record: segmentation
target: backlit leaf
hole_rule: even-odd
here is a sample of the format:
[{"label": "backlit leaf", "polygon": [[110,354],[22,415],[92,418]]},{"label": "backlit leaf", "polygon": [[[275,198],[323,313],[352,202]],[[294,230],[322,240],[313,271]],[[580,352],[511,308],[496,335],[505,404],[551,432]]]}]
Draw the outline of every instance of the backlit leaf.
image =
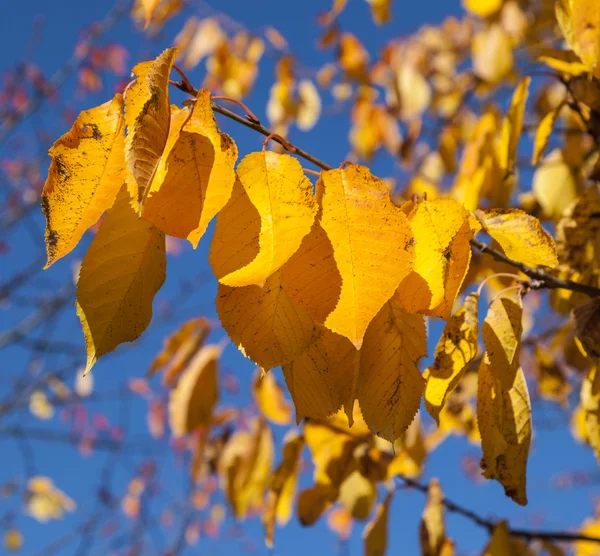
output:
[{"label": "backlit leaf", "polygon": [[357,470],[355,470],[342,482],[338,499],[340,504],[349,511],[353,518],[359,520],[363,520],[368,517],[376,500],[377,492],[375,485]]},{"label": "backlit leaf", "polygon": [[46,242],[48,261],[45,268],[71,251],[77,244],[86,230],[98,221],[101,215],[112,206],[121,187],[125,181],[124,162],[123,97],[118,93],[112,100],[100,106],[81,112],[70,130],[55,142],[49,151],[52,160],[42,194],[42,205],[46,221]]},{"label": "backlit leaf", "polygon": [[517,86],[513,94],[508,112],[503,122],[501,132],[499,147],[499,158],[501,166],[507,173],[513,174],[516,163],[517,148],[523,127],[526,104],[531,78],[526,76]]},{"label": "backlit leaf", "polygon": [[165,280],[166,272],[165,240],[164,234],[149,223],[139,219],[131,205],[128,191],[124,186],[119,193],[114,205],[107,213],[82,262],[77,287],[77,310],[86,340],[87,354],[86,373],[90,370],[98,358],[116,348],[119,344],[137,339],[146,328],[151,320],[153,299]]},{"label": "backlit leaf", "polygon": [[227,135],[219,131],[212,110],[209,90],[201,89],[191,110],[184,109],[174,112],[171,117],[171,127],[164,151],[152,180],[143,209],[143,217],[169,235],[188,239],[195,248],[211,220],[227,203],[231,195],[235,179],[234,167],[238,152],[234,141]]},{"label": "backlit leaf", "polygon": [[174,47],[166,50],[153,61],[141,62],[132,69],[136,79],[126,90],[124,97],[126,133],[125,146],[125,154],[127,170],[127,184],[134,206],[140,211],[168,138],[170,125],[170,110],[168,90],[169,76],[177,51]]},{"label": "backlit leaf", "polygon": [[425,406],[432,417],[439,423],[439,414],[444,405],[447,398],[457,386],[467,367],[477,354],[478,340],[478,296],[475,292],[467,296],[463,306],[447,323],[441,338],[435,350],[435,358],[432,366],[428,368],[427,382],[425,390]]},{"label": "backlit leaf", "polygon": [[582,381],[580,396],[580,405],[581,409],[580,420],[580,432],[581,439],[591,446],[595,454],[598,461],[600,461],[600,373],[597,366],[591,368]]},{"label": "backlit leaf", "polygon": [[600,297],[595,297],[586,303],[577,307],[573,311],[573,315],[575,322],[577,335],[586,352],[589,357],[600,359]]},{"label": "backlit leaf", "polygon": [[219,396],[218,381],[218,361],[222,351],[219,346],[209,345],[200,349],[191,360],[181,376],[174,390],[170,393],[169,402],[169,411],[170,425],[175,437],[179,437],[192,432],[200,426],[208,427],[212,419],[212,413]]},{"label": "backlit leaf", "polygon": [[76,503],[62,491],[56,487],[50,478],[41,476],[34,476],[29,479],[25,496],[26,512],[38,521],[43,523],[52,520],[61,519],[66,511],[71,512],[76,509]]},{"label": "backlit leaf", "polygon": [[217,310],[223,326],[232,340],[248,357],[265,370],[287,363],[302,353],[311,343],[314,333],[314,325],[309,313],[299,304],[289,297],[282,283],[282,272],[278,271],[270,277],[262,288],[254,285],[236,288],[220,284],[216,301]]},{"label": "backlit leaf", "polygon": [[291,516],[294,497],[297,485],[300,468],[300,458],[304,444],[304,438],[295,431],[290,431],[283,440],[282,455],[282,460],[269,479],[268,492],[262,516],[262,522],[265,529],[265,540],[268,547],[272,549],[275,526],[275,522],[281,526],[286,524]]},{"label": "backlit leaf", "polygon": [[262,373],[258,368],[253,384],[253,395],[259,409],[265,418],[277,425],[288,425],[291,421],[292,416],[290,403],[286,400],[284,390],[277,382],[273,372]]},{"label": "backlit leaf", "polygon": [[[224,268],[221,260],[213,250],[211,263],[219,281],[224,285],[236,287],[254,285],[262,287],[270,276],[282,267],[296,251],[312,227],[317,210],[317,206],[311,182],[305,177],[301,164],[289,155],[266,151],[249,154],[240,163],[237,168],[238,178],[251,204],[255,207],[260,223],[249,223],[246,231],[260,229],[258,237],[258,251],[252,261],[235,260],[235,251],[227,253],[227,265],[235,265],[234,269]],[[223,214],[223,221],[236,212],[232,211]],[[253,237],[244,240],[256,241]]]},{"label": "backlit leaf", "polygon": [[419,407],[425,384],[424,380],[417,366],[418,360],[427,354],[425,323],[422,316],[410,314],[401,309],[394,302],[389,302],[383,307],[367,329],[360,355],[360,370],[357,388],[357,396],[365,421],[373,433],[392,442],[410,425]]},{"label": "backlit leaf", "polygon": [[392,499],[393,493],[389,492],[383,502],[378,507],[373,519],[368,523],[363,532],[364,546],[364,552],[365,556],[385,556],[388,542],[388,521],[389,507]]},{"label": "backlit leaf", "polygon": [[413,238],[409,223],[403,212],[391,202],[388,187],[363,166],[351,165],[346,168],[322,172],[317,185],[317,191],[321,198],[323,210],[321,224],[333,247],[334,258],[342,279],[342,286],[339,300],[335,308],[326,318],[325,327],[350,339],[357,349],[362,345],[363,337],[369,324],[411,269],[414,257],[412,245]]},{"label": "backlit leaf", "polygon": [[554,268],[558,263],[555,241],[542,227],[538,219],[519,209],[491,209],[485,211],[485,228],[487,233],[500,244],[506,255],[510,258],[529,265],[542,265]]},{"label": "backlit leaf", "polygon": [[437,477],[429,481],[427,502],[423,512],[420,527],[420,536],[421,554],[424,556],[439,556],[446,541],[443,500],[444,496]]},{"label": "backlit leaf", "polygon": [[534,148],[532,158],[532,165],[537,165],[541,160],[557,120],[560,114],[563,104],[559,104],[558,106],[546,114],[539,124],[535,135]]}]

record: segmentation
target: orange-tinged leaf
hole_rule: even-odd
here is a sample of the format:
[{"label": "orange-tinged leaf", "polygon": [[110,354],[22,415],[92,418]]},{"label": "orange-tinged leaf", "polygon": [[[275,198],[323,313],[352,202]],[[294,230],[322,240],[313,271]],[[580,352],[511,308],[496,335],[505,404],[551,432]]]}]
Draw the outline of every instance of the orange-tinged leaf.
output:
[{"label": "orange-tinged leaf", "polygon": [[578,55],[589,71],[600,78],[600,4],[594,0],[557,0],[555,6],[557,19],[562,32],[569,46]]},{"label": "orange-tinged leaf", "polygon": [[304,238],[311,230],[317,211],[317,204],[312,191],[312,185],[305,175],[299,162],[290,156],[269,151],[248,154],[237,167],[237,175],[251,204],[255,207],[260,219],[260,225],[250,224],[251,230],[260,229],[258,237],[249,239],[258,243],[258,251],[254,259],[248,262],[244,259],[234,260],[231,253],[226,252],[228,265],[235,264],[235,269],[224,271],[219,257],[213,256],[210,261],[221,284],[236,287],[254,285],[262,287],[270,276],[282,267],[296,251]]},{"label": "orange-tinged leaf", "polygon": [[368,523],[363,532],[364,546],[364,556],[385,556],[387,548],[388,538],[388,521],[389,507],[394,493],[388,492],[383,503],[379,505],[375,514],[370,522]]},{"label": "orange-tinged leaf", "polygon": [[124,186],[119,193],[114,205],[107,213],[82,262],[77,285],[77,310],[86,339],[87,355],[86,373],[90,370],[98,358],[116,348],[119,344],[137,339],[146,328],[151,320],[153,299],[165,280],[166,273],[165,235],[149,223],[140,219],[131,206],[128,191]]},{"label": "orange-tinged leaf", "polygon": [[309,313],[300,305],[289,297],[282,283],[282,274],[279,270],[269,278],[263,288],[256,285],[234,288],[219,283],[216,302],[217,310],[223,326],[234,343],[252,360],[265,370],[287,363],[301,354],[311,343],[314,333],[314,325]]},{"label": "orange-tinged leaf", "polygon": [[167,234],[188,239],[195,249],[211,220],[229,202],[235,180],[234,166],[238,153],[236,144],[229,136],[219,131],[211,107],[210,92],[202,88],[191,110],[184,109],[174,112],[171,117],[171,127],[164,151],[152,180],[143,209],[143,217]]},{"label": "orange-tinged leaf", "polygon": [[219,472],[223,485],[223,489],[232,508],[235,518],[239,520],[245,518],[252,509],[259,508],[263,502],[263,497],[269,478],[273,457],[273,439],[271,430],[261,419],[250,422],[250,431],[238,430],[227,443],[219,461]]},{"label": "orange-tinged leaf", "polygon": [[491,209],[485,211],[485,231],[500,244],[506,255],[510,258],[529,265],[542,265],[554,268],[558,263],[554,239],[542,227],[538,219],[519,209]]},{"label": "orange-tinged leaf", "polygon": [[124,99],[126,132],[125,147],[125,154],[127,170],[127,182],[133,205],[140,211],[168,138],[170,125],[170,110],[168,90],[169,75],[178,49],[171,48],[166,50],[153,61],[141,62],[134,67],[135,81],[127,88]]},{"label": "orange-tinged leaf", "polygon": [[144,20],[144,30],[148,28],[152,19],[153,14],[159,4],[160,4],[161,0],[137,0],[143,10]]},{"label": "orange-tinged leaf", "polygon": [[366,333],[360,355],[360,370],[357,387],[357,396],[365,421],[372,432],[392,443],[409,426],[418,410],[425,385],[425,382],[417,366],[418,360],[427,354],[425,323],[422,316],[407,313],[392,302],[387,302],[373,320]]},{"label": "orange-tinged leaf", "polygon": [[506,495],[522,506],[527,504],[526,485],[526,468],[531,436],[531,405],[523,371],[519,367],[514,375],[513,383],[510,388],[503,387],[501,379],[496,376],[496,369],[492,367],[486,353],[479,369],[479,380],[477,402],[477,416],[481,437],[483,453],[481,464],[484,476],[489,479],[496,479],[503,485]]},{"label": "orange-tinged leaf", "polygon": [[287,425],[291,422],[292,412],[290,403],[286,400],[284,390],[277,382],[272,372],[263,373],[260,369],[258,369],[252,386],[254,398],[259,409],[265,418],[277,425]]},{"label": "orange-tinged leaf", "polygon": [[342,279],[340,298],[335,308],[326,318],[325,327],[348,338],[359,350],[368,325],[411,269],[414,257],[412,245],[413,239],[408,220],[402,211],[391,202],[388,187],[365,167],[357,165],[351,165],[345,168],[323,172],[316,186],[323,206],[321,224],[333,246],[334,258]]},{"label": "orange-tinged leaf", "polygon": [[3,536],[3,547],[6,551],[11,552],[18,552],[22,548],[23,542],[23,536],[21,532],[16,529],[12,528],[6,530]]},{"label": "orange-tinged leaf", "polygon": [[218,380],[218,361],[221,354],[222,348],[215,345],[207,345],[199,350],[189,363],[187,367],[183,372],[174,390],[169,395],[169,419],[171,428],[175,437],[179,437],[192,432],[200,426],[208,427],[212,420],[213,409],[218,400],[219,395]]},{"label": "orange-tinged leaf", "polygon": [[500,164],[503,170],[509,174],[513,174],[515,170],[517,150],[523,127],[526,104],[531,78],[526,76],[517,86],[513,94],[508,112],[503,122],[500,139],[498,155]]},{"label": "orange-tinged leaf", "polygon": [[562,103],[546,114],[537,128],[534,142],[534,146],[531,164],[535,165],[539,164],[544,154],[547,145],[557,120],[560,114],[563,105]]},{"label": "orange-tinged leaf", "polygon": [[314,341],[301,355],[281,367],[296,409],[296,422],[298,423],[305,417],[322,419],[336,412],[343,405],[351,422],[359,367],[359,353],[348,339],[324,328],[320,328]]},{"label": "orange-tinged leaf", "polygon": [[52,160],[42,194],[42,205],[46,221],[46,241],[48,260],[45,268],[71,251],[77,244],[86,230],[96,223],[102,214],[111,207],[125,179],[124,169],[124,136],[122,111],[123,105],[122,95],[117,94],[112,100],[100,106],[81,112],[70,130],[55,142],[49,151]]},{"label": "orange-tinged leaf", "polygon": [[265,529],[265,540],[268,547],[272,549],[275,526],[275,522],[281,526],[286,524],[291,517],[293,502],[300,470],[300,458],[304,444],[304,438],[294,430],[288,432],[283,441],[282,454],[282,460],[270,477],[267,496],[262,516],[262,522]]},{"label": "orange-tinged leaf", "polygon": [[370,5],[373,18],[376,24],[381,25],[387,23],[391,20],[391,7],[393,0],[366,0]]},{"label": "orange-tinged leaf", "polygon": [[471,293],[466,298],[463,306],[447,323],[441,338],[436,348],[434,362],[428,370],[425,392],[425,405],[429,413],[439,425],[439,415],[448,397],[456,387],[466,370],[467,366],[477,355],[478,339],[478,297],[477,293]]},{"label": "orange-tinged leaf", "polygon": [[322,227],[318,219],[314,224],[309,234],[305,236],[298,250],[282,268],[284,286],[290,297],[296,301],[308,311],[315,322],[323,324],[328,315],[335,309],[339,299],[342,279],[336,265],[332,244]]},{"label": "orange-tinged leaf", "polygon": [[414,270],[399,286],[394,298],[403,308],[410,312],[422,312],[447,319],[450,315],[454,301],[468,269],[471,257],[470,241],[480,225],[469,214],[462,204],[450,198],[438,198],[432,201],[420,202],[410,213],[409,218],[415,239],[415,257]]}]

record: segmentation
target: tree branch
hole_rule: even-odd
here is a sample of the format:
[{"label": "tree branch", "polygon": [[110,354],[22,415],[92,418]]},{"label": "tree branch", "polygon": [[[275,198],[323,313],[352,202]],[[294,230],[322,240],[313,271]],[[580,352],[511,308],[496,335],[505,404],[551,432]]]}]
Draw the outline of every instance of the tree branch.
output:
[{"label": "tree branch", "polygon": [[[539,531],[523,529],[514,529],[509,527],[509,535],[522,538],[528,541],[537,540],[569,542],[579,542],[583,541],[596,543],[600,543],[600,538],[584,535],[580,533],[573,533],[561,531]],[[496,521],[484,518],[472,511],[467,509],[444,497],[442,503],[447,510],[462,516],[470,520],[478,526],[487,530],[491,535],[498,522]],[[403,486],[417,490],[428,495],[428,486],[408,477],[399,476],[399,478],[404,484]]]},{"label": "tree branch", "polygon": [[[473,238],[470,243],[474,247],[498,260],[516,268],[533,280],[527,284],[530,289],[565,289],[582,293],[592,297],[600,296],[600,288],[586,285],[569,280],[562,280],[539,268],[530,267],[520,262],[513,260],[481,241]],[[210,102],[214,111],[277,142],[290,152],[305,159],[323,170],[332,170],[331,166],[286,140],[281,140],[275,133],[258,122],[251,121],[221,106],[214,102]],[[187,79],[181,82],[172,82],[172,84],[184,92],[193,96],[197,96],[198,90],[190,85]]]}]

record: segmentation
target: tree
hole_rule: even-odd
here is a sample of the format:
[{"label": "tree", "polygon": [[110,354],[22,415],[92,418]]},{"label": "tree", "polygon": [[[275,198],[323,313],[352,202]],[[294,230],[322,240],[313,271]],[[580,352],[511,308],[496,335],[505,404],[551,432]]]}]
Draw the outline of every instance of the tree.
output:
[{"label": "tree", "polygon": [[[9,499],[23,499],[27,513],[40,521],[55,520],[77,507],[67,488],[45,475],[29,444],[35,438],[77,445],[82,453],[110,450],[96,493],[96,507],[74,530],[43,549],[47,554],[77,540],[83,552],[105,535],[116,552],[177,554],[230,523],[229,537],[242,536],[248,551],[256,548],[246,527],[260,520],[267,546],[277,546],[274,530],[295,516],[304,527],[324,522],[346,543],[354,523],[365,522],[361,542],[367,555],[385,554],[396,518],[393,504],[404,487],[427,495],[418,507],[420,550],[425,555],[450,555],[472,546],[445,525],[446,513],[458,514],[489,535],[477,550],[485,554],[600,554],[600,517],[592,515],[575,532],[565,515],[564,528],[522,528],[513,521],[471,511],[464,502],[444,496],[445,476],[423,480],[426,462],[455,435],[479,447],[481,468],[471,476],[496,481],[512,504],[527,506],[531,491],[530,455],[537,417],[551,406],[574,436],[600,458],[600,217],[600,5],[590,0],[465,2],[460,15],[388,42],[380,54],[367,52],[356,32],[344,30],[345,0],[319,16],[320,47],[335,59],[307,77],[283,36],[270,25],[258,34],[216,12],[200,20],[178,0],[137,1],[130,13],[146,34],[164,33],[175,16],[185,23],[171,46],[133,64],[132,74],[98,105],[81,111],[48,150],[51,160],[40,198],[45,222],[46,269],[62,266],[81,242],[83,257],[71,280],[0,337],[0,346],[26,347],[34,372],[24,368],[0,408],[0,437],[15,439],[24,459],[23,472],[4,486]],[[119,72],[123,52],[116,44],[91,47],[130,7],[120,2],[103,23],[93,28],[53,84],[28,67],[18,68],[4,95],[16,108],[7,112],[2,137],[52,96],[68,72],[77,69],[81,87],[99,93],[105,68]],[[126,386],[106,396],[134,409],[145,399],[151,442],[132,441],[124,421],[118,426],[102,412],[90,419],[92,369],[127,341],[136,343],[112,357],[153,357],[144,378],[133,372]],[[180,317],[176,309],[210,278],[182,263],[184,281],[161,318],[171,328],[161,348],[137,346],[151,322],[154,302],[171,273],[166,260],[187,240],[194,249],[176,256],[196,262],[205,254],[216,284],[215,308]],[[348,159],[329,163],[305,134],[329,117],[320,105],[324,93],[347,118]],[[74,297],[88,356],[83,364],[78,344],[44,337]],[[266,109],[268,124],[242,102],[262,76],[259,72],[265,49],[277,64]],[[153,451],[170,443],[187,486],[180,498],[165,496],[164,463]],[[31,193],[12,202],[1,226],[26,225],[39,196]],[[48,420],[59,406],[72,429],[30,427],[14,421],[25,406],[37,419]],[[3,298],[19,305],[18,290],[33,278],[38,259],[2,284]],[[4,514],[6,549],[19,549],[23,541],[13,504]],[[129,470],[126,487],[115,485],[115,465],[138,449],[146,457]],[[368,1],[376,25],[390,23],[392,2]],[[232,372],[223,370],[225,353],[238,349],[250,362]],[[383,158],[398,178],[377,178],[374,160]],[[68,362],[58,370],[44,361],[55,352]],[[20,105],[14,101],[29,85],[34,94]],[[160,518],[164,532],[159,546],[152,540]],[[77,374],[74,391],[65,381]],[[25,170],[8,166],[19,179]]]}]

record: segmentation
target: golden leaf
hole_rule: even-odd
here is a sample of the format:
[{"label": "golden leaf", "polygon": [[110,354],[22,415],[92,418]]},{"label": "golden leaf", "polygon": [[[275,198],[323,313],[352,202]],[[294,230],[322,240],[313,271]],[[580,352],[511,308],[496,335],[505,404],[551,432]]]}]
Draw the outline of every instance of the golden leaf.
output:
[{"label": "golden leaf", "polygon": [[508,389],[503,386],[486,354],[479,369],[479,381],[477,405],[477,415],[481,438],[483,453],[481,463],[484,476],[489,479],[497,479],[503,486],[507,495],[520,505],[527,505],[526,484],[526,467],[531,437],[531,405],[523,371],[517,367],[512,386]]},{"label": "golden leaf", "polygon": [[273,456],[273,438],[270,428],[260,419],[250,422],[250,431],[238,430],[227,443],[219,460],[219,472],[223,485],[223,489],[232,508],[235,518],[239,520],[244,519],[250,510],[258,508],[262,505],[264,493],[268,482]]},{"label": "golden leaf", "polygon": [[488,17],[496,13],[502,7],[504,0],[462,0],[463,7],[470,12],[483,18]]},{"label": "golden leaf", "polygon": [[265,418],[277,425],[288,425],[291,421],[291,404],[286,400],[283,388],[277,383],[273,373],[269,372],[263,373],[259,368],[255,374],[255,376],[252,387],[254,398],[259,409]]},{"label": "golden leaf", "polygon": [[289,431],[283,441],[282,454],[282,461],[270,476],[267,496],[262,516],[262,522],[265,529],[265,539],[268,547],[272,549],[275,526],[275,522],[281,526],[286,524],[291,517],[292,507],[300,470],[300,458],[304,444],[304,438],[295,431]]},{"label": "golden leaf", "polygon": [[443,547],[447,540],[446,540],[444,517],[443,492],[437,478],[432,478],[429,483],[428,488],[428,495],[426,505],[422,515],[420,527],[420,538],[421,552],[422,556],[440,556]]},{"label": "golden leaf", "polygon": [[127,172],[127,183],[134,207],[140,211],[168,138],[170,125],[170,110],[168,90],[169,76],[177,51],[174,47],[166,50],[153,61],[139,63],[133,69],[136,79],[126,90],[124,99],[126,132],[125,153]]},{"label": "golden leaf", "polygon": [[[284,265],[299,247],[304,237],[309,233],[314,221],[317,210],[317,205],[312,190],[312,185],[305,175],[299,162],[291,156],[268,151],[249,154],[239,164],[237,170],[238,178],[249,201],[255,209],[252,214],[259,217],[259,222],[248,222],[245,233],[260,231],[257,236],[247,237],[244,241],[258,244],[258,250],[252,260],[248,261],[243,257],[236,258],[236,253],[226,246],[219,245],[219,250],[211,250],[211,263],[216,276],[222,284],[236,287],[254,285],[262,287],[267,279]],[[226,207],[221,214],[223,227],[236,214],[236,210]],[[222,242],[227,238],[221,234],[218,239]]]},{"label": "golden leaf", "polygon": [[525,110],[531,79],[529,76],[520,81],[513,94],[508,112],[503,122],[501,132],[499,146],[499,159],[502,169],[508,174],[513,174],[515,170],[517,150],[523,127]]},{"label": "golden leaf", "polygon": [[536,166],[541,160],[557,120],[560,114],[563,105],[562,103],[546,114],[540,123],[537,129],[534,142],[534,146],[531,164]]},{"label": "golden leaf", "polygon": [[299,493],[297,501],[297,513],[299,522],[304,526],[309,526],[314,524],[319,518],[335,501],[337,497],[338,490],[330,485],[318,484],[306,489]]},{"label": "golden leaf", "polygon": [[424,432],[419,414],[417,414],[405,432],[394,443],[395,455],[387,469],[387,478],[391,479],[398,475],[415,478],[419,476],[422,472],[428,451],[425,441]]},{"label": "golden leaf", "polygon": [[[595,515],[595,516],[588,518],[583,522],[579,532],[581,535],[598,538],[600,535],[600,515]],[[597,556],[598,552],[598,543],[594,543],[582,540],[576,542],[574,545],[574,556]]]},{"label": "golden leaf", "polygon": [[373,18],[376,24],[381,25],[387,23],[391,20],[391,7],[393,0],[366,0],[370,5]]},{"label": "golden leaf", "polygon": [[363,532],[364,546],[364,556],[385,556],[387,548],[388,536],[388,521],[389,507],[394,493],[388,492],[382,504],[379,505],[373,519],[368,523]]},{"label": "golden leaf", "polygon": [[42,194],[42,205],[46,221],[46,243],[48,259],[45,268],[71,251],[77,244],[87,229],[98,221],[101,215],[111,207],[121,187],[125,181],[124,166],[124,136],[122,111],[123,105],[122,95],[117,94],[112,100],[100,106],[81,112],[70,130],[55,142],[49,151],[52,160]]},{"label": "golden leaf", "polygon": [[420,202],[408,215],[416,241],[414,270],[402,281],[393,299],[409,312],[419,312],[448,319],[456,296],[467,272],[471,257],[470,241],[480,226],[461,204],[451,198],[438,198],[432,201]]},{"label": "golden leaf", "polygon": [[576,326],[576,333],[588,356],[592,358],[600,359],[600,297],[595,297],[586,303],[576,307],[573,311],[573,316]]},{"label": "golden leaf", "polygon": [[147,29],[152,19],[153,14],[161,0],[136,0],[136,4],[138,4],[143,11],[144,21],[144,30]]},{"label": "golden leaf", "polygon": [[465,298],[464,306],[448,321],[435,351],[435,358],[432,366],[428,369],[425,393],[425,405],[430,415],[435,419],[439,427],[439,414],[444,405],[447,398],[456,387],[464,374],[468,365],[477,356],[478,340],[478,294],[472,293]]},{"label": "golden leaf", "polygon": [[183,372],[174,390],[169,395],[169,419],[171,428],[175,437],[179,437],[192,432],[200,426],[208,427],[212,420],[212,411],[219,398],[218,379],[218,361],[222,351],[221,347],[214,345],[207,345],[199,350],[191,360]]},{"label": "golden leaf", "polygon": [[280,270],[269,278],[263,288],[254,285],[236,288],[219,284],[216,307],[223,326],[232,340],[248,357],[265,370],[284,364],[296,358],[310,345],[314,334],[314,325],[309,313],[299,304],[289,297],[282,283],[282,274]]},{"label": "golden leaf", "polygon": [[514,63],[513,47],[511,38],[499,23],[494,23],[486,29],[477,34],[474,38],[472,44],[473,69],[476,76],[491,84],[497,83],[504,79],[511,73]]},{"label": "golden leaf", "polygon": [[12,528],[6,530],[3,536],[3,548],[9,552],[18,552],[22,548],[23,542],[23,536],[21,532],[16,529]]},{"label": "golden leaf", "polygon": [[200,317],[186,322],[176,331],[164,340],[162,351],[155,357],[148,370],[147,375],[152,376],[161,370],[164,370],[163,379],[163,384],[172,386],[182,370],[186,367],[190,360],[202,345],[210,331],[210,325],[207,319],[203,317]]},{"label": "golden leaf", "polygon": [[82,262],[77,287],[77,312],[80,319],[86,340],[87,354],[86,373],[90,370],[98,358],[116,348],[119,344],[137,339],[146,328],[151,320],[153,298],[164,282],[166,275],[165,235],[149,223],[139,219],[131,205],[126,187],[122,187],[113,206],[107,213]]},{"label": "golden leaf", "polygon": [[348,339],[325,328],[319,328],[315,341],[301,355],[281,367],[296,409],[296,422],[298,423],[305,417],[321,419],[333,414],[341,407],[345,408],[349,420],[351,423],[359,365],[359,353]]},{"label": "golden leaf", "polygon": [[540,56],[538,57],[538,61],[544,63],[551,68],[563,73],[573,76],[584,74],[588,71],[586,65],[582,63],[580,59],[574,52],[542,47]]},{"label": "golden leaf", "polygon": [[50,478],[41,476],[34,476],[29,479],[25,496],[26,512],[38,521],[43,523],[52,520],[61,519],[66,511],[71,512],[76,509],[76,505],[74,501],[55,486],[53,482]]},{"label": "golden leaf", "polygon": [[491,209],[485,211],[485,230],[492,238],[498,242],[507,256],[512,259],[532,266],[541,265],[552,267],[558,266],[555,242],[551,235],[543,229],[538,219],[519,209]]},{"label": "golden leaf", "polygon": [[594,0],[557,0],[555,6],[557,19],[562,32],[568,44],[595,77],[600,77],[600,4]]},{"label": "golden leaf", "polygon": [[598,461],[600,462],[600,373],[597,366],[591,368],[585,377],[582,382],[580,396],[580,405],[581,411],[579,415],[579,423],[575,423],[579,426],[578,432],[581,440],[584,441],[592,447]]},{"label": "golden leaf", "polygon": [[413,239],[408,220],[402,211],[391,202],[388,187],[363,166],[351,165],[343,169],[322,172],[317,187],[323,209],[321,224],[333,247],[334,258],[342,279],[340,298],[335,308],[326,318],[325,327],[350,339],[357,349],[361,347],[364,335],[369,323],[390,298],[404,277],[410,272],[414,257],[412,245]]},{"label": "golden leaf", "polygon": [[426,333],[423,317],[407,313],[391,301],[384,305],[367,330],[360,356],[360,370],[357,387],[357,396],[365,421],[373,433],[392,442],[409,426],[418,410],[425,385],[425,381],[417,367],[418,360],[427,354]]},{"label": "golden leaf", "polygon": [[235,142],[227,135],[219,131],[211,107],[210,92],[202,88],[191,110],[184,109],[172,113],[170,132],[161,158],[149,188],[143,209],[143,217],[167,234],[188,239],[195,249],[211,220],[229,201],[235,180],[234,166],[238,153]]},{"label": "golden leaf", "polygon": [[375,486],[372,481],[365,477],[356,469],[344,480],[340,486],[340,490],[338,499],[340,504],[351,514],[354,519],[363,520],[368,517],[377,498],[377,491]]}]

